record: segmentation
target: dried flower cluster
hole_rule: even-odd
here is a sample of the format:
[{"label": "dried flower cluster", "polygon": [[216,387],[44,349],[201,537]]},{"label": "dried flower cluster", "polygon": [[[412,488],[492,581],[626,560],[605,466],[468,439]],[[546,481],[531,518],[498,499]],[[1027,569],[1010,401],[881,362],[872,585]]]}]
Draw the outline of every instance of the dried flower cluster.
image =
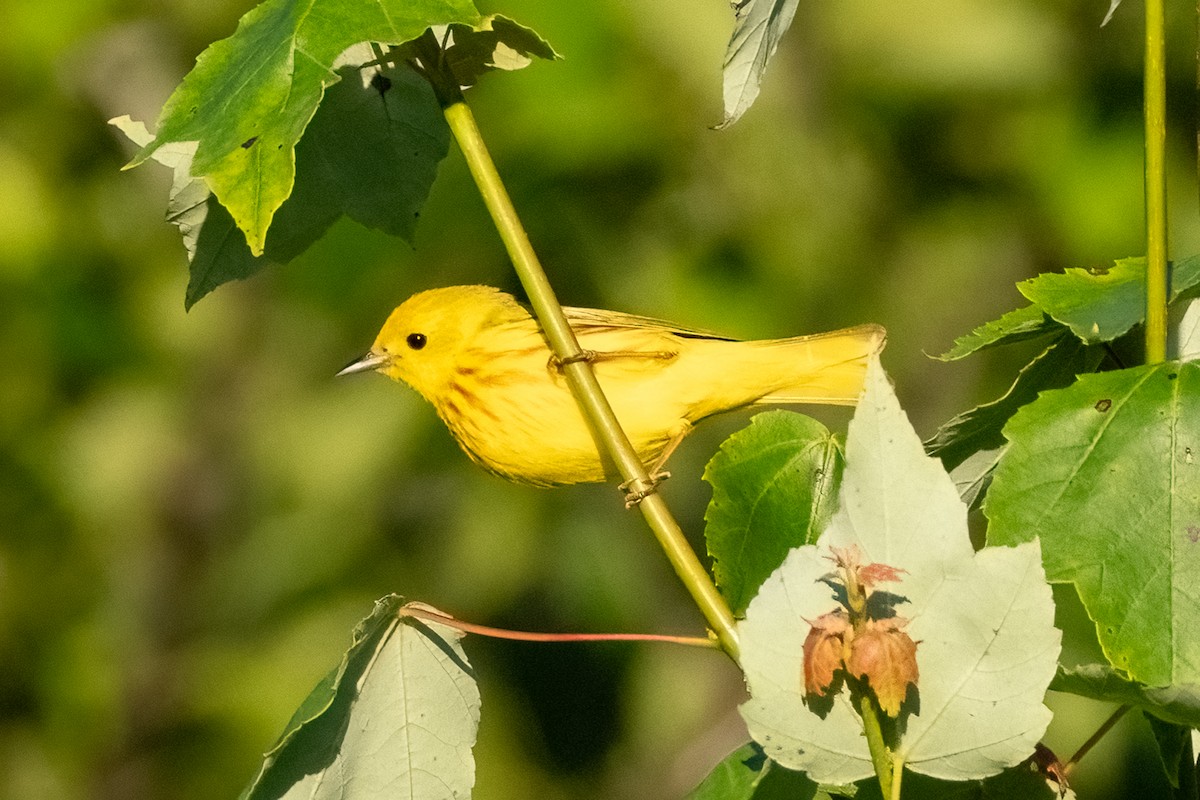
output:
[{"label": "dried flower cluster", "polygon": [[916,643],[903,630],[909,620],[894,614],[892,606],[904,599],[895,595],[876,597],[876,585],[886,582],[900,582],[903,570],[881,563],[862,564],[862,554],[857,547],[831,548],[836,569],[822,579],[839,590],[835,595],[839,600],[840,606],[810,622],[812,627],[804,643],[804,688],[807,696],[825,697],[836,686],[839,671],[864,682],[873,691],[881,709],[892,718],[898,716],[909,686],[917,683]]}]

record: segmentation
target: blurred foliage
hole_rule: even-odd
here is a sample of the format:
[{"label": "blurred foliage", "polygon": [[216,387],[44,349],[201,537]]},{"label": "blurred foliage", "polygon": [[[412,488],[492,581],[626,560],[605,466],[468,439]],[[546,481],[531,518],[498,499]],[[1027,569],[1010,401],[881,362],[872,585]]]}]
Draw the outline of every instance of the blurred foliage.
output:
[{"label": "blurred foliage", "polygon": [[[185,314],[186,261],[176,234],[162,219],[168,180],[164,170],[118,171],[132,152],[103,121],[124,112],[149,122],[202,47],[230,33],[249,4],[192,0],[55,0],[8,5],[0,37],[0,591],[0,798],[233,798],[305,694],[337,661],[374,599],[394,590],[478,622],[548,630],[698,631],[702,622],[640,522],[605,485],[545,491],[509,485],[471,466],[419,398],[381,378],[334,381],[330,376],[367,346],[388,310],[415,290],[466,281],[516,288],[502,249],[455,151],[444,163],[412,248],[344,221],[295,264],[225,287]],[[889,326],[888,367],[920,433],[1003,391],[1024,355],[994,351],[950,365],[925,358],[1020,301],[1013,283],[1045,270],[1101,264],[1142,251],[1140,21],[1129,3],[1101,30],[1104,2],[954,1],[802,3],[754,108],[729,131],[709,130],[721,117],[720,59],[733,22],[727,3],[515,0],[480,4],[536,28],[567,60],[485,79],[469,98],[563,302],[617,308],[747,337],[787,335],[872,320]],[[662,646],[510,644],[469,638],[464,644],[483,681],[477,798],[679,797],[746,736],[733,708],[742,694],[738,673],[721,657]],[[1190,9],[1171,19],[1173,254],[1197,252]],[[1144,722],[1131,715],[1077,773],[1081,797],[1149,796],[1158,772]],[[722,438],[745,423],[744,415],[708,425],[677,454],[665,492],[686,530],[698,535],[709,492],[698,476]],[[1105,706],[1060,695],[1048,744],[1068,755],[1109,712]],[[1067,591],[1057,593],[1070,651],[1084,661],[1095,647],[1090,626]],[[841,430],[848,414],[821,416]]]}]

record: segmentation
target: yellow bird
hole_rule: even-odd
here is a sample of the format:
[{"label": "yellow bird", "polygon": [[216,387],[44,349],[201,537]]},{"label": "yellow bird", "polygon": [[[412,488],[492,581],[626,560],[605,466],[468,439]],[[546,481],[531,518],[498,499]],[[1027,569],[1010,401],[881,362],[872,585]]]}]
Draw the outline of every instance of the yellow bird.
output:
[{"label": "yellow bird", "polygon": [[[545,486],[601,481],[616,474],[577,406],[537,322],[511,295],[485,285],[432,289],[412,296],[391,313],[369,352],[338,375],[376,370],[409,385],[430,402],[468,456],[491,472],[521,483]],[[695,423],[713,414],[758,404],[816,403],[854,405],[862,389],[868,356],[882,349],[886,332],[878,325],[865,325],[832,332],[776,340],[740,341],[644,317],[604,310],[563,308],[582,348],[592,352],[596,376],[630,441],[653,475]]]}]

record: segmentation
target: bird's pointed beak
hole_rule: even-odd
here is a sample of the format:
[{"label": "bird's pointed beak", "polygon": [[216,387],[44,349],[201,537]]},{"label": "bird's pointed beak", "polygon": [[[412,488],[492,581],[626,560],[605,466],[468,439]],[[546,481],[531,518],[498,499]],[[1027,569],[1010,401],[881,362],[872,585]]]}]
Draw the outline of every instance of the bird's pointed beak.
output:
[{"label": "bird's pointed beak", "polygon": [[339,377],[362,372],[376,370],[387,364],[391,359],[386,355],[377,353],[373,351],[370,351],[359,359],[350,364],[337,373],[334,377]]}]

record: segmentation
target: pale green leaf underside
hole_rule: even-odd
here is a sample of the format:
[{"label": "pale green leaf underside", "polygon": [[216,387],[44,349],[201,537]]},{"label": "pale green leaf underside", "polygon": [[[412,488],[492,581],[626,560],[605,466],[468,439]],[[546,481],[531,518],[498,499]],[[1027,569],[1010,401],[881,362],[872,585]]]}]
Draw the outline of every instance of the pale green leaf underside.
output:
[{"label": "pale green leaf underside", "polygon": [[748,427],[728,438],[706,468],[704,477],[713,487],[713,497],[707,509],[705,535],[709,554],[714,558],[715,581],[737,616],[743,612],[761,583],[783,560],[789,548],[815,541],[833,513],[842,466],[841,452],[833,435],[819,422],[801,414],[778,410],[755,415]]},{"label": "pale green leaf underside", "polygon": [[866,392],[850,425],[839,507],[817,545],[796,548],[761,587],[740,626],[743,665],[752,697],[741,709],[753,736],[771,758],[822,783],[848,783],[874,774],[860,721],[843,693],[823,720],[806,706],[802,697],[803,645],[810,621],[833,609],[832,590],[820,579],[830,571],[827,547],[857,545],[868,559],[904,569],[903,580],[885,588],[907,598],[895,611],[911,620],[908,631],[918,645],[920,715],[908,715],[898,750],[912,771],[953,781],[987,777],[1028,757],[1051,716],[1041,702],[1057,661],[1060,636],[1053,626],[1053,605],[1036,544],[973,552],[968,537],[965,509],[952,482],[937,460],[927,456],[876,360],[869,369]]},{"label": "pale green leaf underside", "polygon": [[244,800],[279,798],[314,800],[354,797],[405,800],[466,800],[474,782],[473,746],[478,728],[480,701],[472,670],[459,644],[461,632],[404,616],[400,598],[393,595],[378,602],[372,615],[356,628],[353,644],[339,668],[318,686],[294,716],[280,742],[267,755],[260,773],[243,794]]},{"label": "pale green leaf underside", "polygon": [[724,119],[718,127],[725,127],[737,121],[753,103],[759,94],[761,81],[768,63],[776,51],[780,39],[790,26],[800,0],[741,0],[735,3],[735,28],[725,54],[723,73]]},{"label": "pale green leaf underside", "polygon": [[1067,389],[1046,392],[1011,418],[1004,432],[1010,444],[994,475],[984,509],[989,519],[988,542],[1006,545],[1041,537],[1047,572],[1052,581],[1073,582],[1097,629],[1099,640],[1112,664],[1149,686],[1200,682],[1200,365],[1193,362],[1156,365],[1086,376]]}]

